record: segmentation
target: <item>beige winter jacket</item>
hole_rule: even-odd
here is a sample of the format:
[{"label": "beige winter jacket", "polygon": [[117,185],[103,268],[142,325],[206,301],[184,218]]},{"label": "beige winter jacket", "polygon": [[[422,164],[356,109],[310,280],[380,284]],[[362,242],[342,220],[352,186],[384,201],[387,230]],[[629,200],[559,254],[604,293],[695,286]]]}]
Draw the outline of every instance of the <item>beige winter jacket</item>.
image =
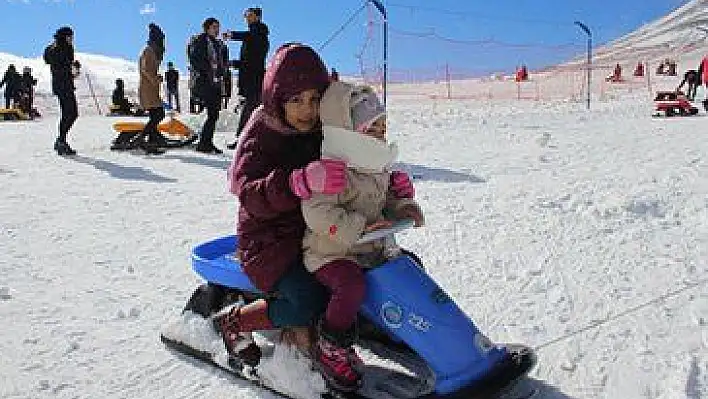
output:
[{"label": "beige winter jacket", "polygon": [[159,62],[153,49],[148,45],[143,50],[139,60],[139,73],[140,77],[139,84],[139,101],[142,108],[146,109],[162,107],[162,101],[160,95],[161,82],[158,73]]},{"label": "beige winter jacket", "polygon": [[326,263],[338,259],[349,259],[357,262],[364,267],[372,267],[382,263],[389,257],[398,253],[398,248],[392,239],[384,239],[364,244],[354,244],[362,235],[366,226],[383,218],[383,212],[394,214],[403,205],[417,204],[411,199],[396,199],[389,190],[390,182],[390,166],[396,155],[395,146],[366,136],[352,130],[349,101],[353,91],[361,88],[342,82],[333,82],[322,98],[320,109],[323,125],[324,139],[322,147],[322,157],[344,159],[347,163],[347,188],[339,195],[314,194],[312,199],[302,202],[302,210],[307,227],[303,242],[304,264],[309,271],[315,272]]}]

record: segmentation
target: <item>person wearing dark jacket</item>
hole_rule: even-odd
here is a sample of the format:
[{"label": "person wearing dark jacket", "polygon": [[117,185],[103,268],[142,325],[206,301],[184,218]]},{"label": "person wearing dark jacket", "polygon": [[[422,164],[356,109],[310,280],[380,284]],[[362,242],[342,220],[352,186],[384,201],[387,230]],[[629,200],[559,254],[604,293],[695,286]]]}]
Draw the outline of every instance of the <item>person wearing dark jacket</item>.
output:
[{"label": "person wearing dark jacket", "polygon": [[224,60],[222,60],[223,52],[221,48],[224,44],[218,38],[220,25],[217,19],[210,17],[205,20],[202,25],[204,32],[198,36],[191,46],[191,50],[189,55],[190,63],[196,76],[194,87],[195,93],[207,110],[207,118],[202,128],[199,141],[196,148],[197,151],[210,154],[219,154],[223,152],[213,144],[213,136],[221,105],[222,81],[224,73]]},{"label": "person wearing dark jacket", "polygon": [[115,81],[116,86],[112,94],[112,104],[117,107],[118,107],[117,112],[118,114],[127,115],[132,115],[131,104],[129,100],[125,97],[124,81],[120,78]]},{"label": "person wearing dark jacket", "polygon": [[690,101],[694,101],[696,93],[697,87],[700,86],[701,82],[700,76],[698,71],[692,69],[686,71],[684,75],[683,79],[675,91],[680,91],[685,84],[687,84],[687,97]]},{"label": "person wearing dark jacket", "polygon": [[[253,7],[247,9],[244,14],[248,27],[248,31],[231,31],[224,34],[225,39],[241,41],[240,59],[232,61],[232,66],[238,69],[238,94],[245,98],[240,117],[236,136],[239,136],[254,109],[261,103],[261,94],[265,70],[265,61],[269,50],[268,27],[261,21],[262,15],[262,9]],[[226,146],[230,149],[235,149],[236,141]]]},{"label": "person wearing dark jacket", "polygon": [[15,64],[10,64],[7,69],[3,77],[2,81],[0,81],[0,87],[5,86],[5,108],[9,109],[11,105],[11,101],[16,103],[16,100],[20,83],[20,76],[16,69]]},{"label": "person wearing dark jacket", "polygon": [[35,117],[35,112],[33,108],[34,92],[34,87],[37,83],[37,80],[32,76],[30,67],[24,67],[23,72],[20,78],[20,83],[18,89],[18,96],[20,109],[31,118]]},{"label": "person wearing dark jacket", "polygon": [[75,155],[76,151],[71,148],[67,142],[67,136],[70,129],[78,117],[78,106],[75,94],[74,80],[79,74],[80,63],[74,59],[73,31],[68,25],[58,29],[54,36],[55,41],[44,49],[44,61],[50,66],[52,81],[52,91],[58,98],[61,111],[61,116],[59,124],[59,134],[53,146],[59,155]]},{"label": "person wearing dark jacket", "polygon": [[[143,50],[139,60],[139,98],[141,107],[149,112],[149,119],[138,142],[138,146],[142,148],[147,154],[162,154],[164,151],[158,148],[160,143],[164,141],[158,130],[158,125],[166,115],[163,107],[163,103],[160,97],[160,88],[162,80],[162,76],[157,72],[164,55],[165,50],[164,41],[165,36],[160,27],[151,22],[148,27],[149,32],[147,44]],[[144,137],[147,141],[143,141]]]},{"label": "person wearing dark jacket", "polygon": [[[179,96],[179,73],[174,67],[173,61],[167,63],[168,68],[165,73],[166,89],[166,95],[169,107],[174,109],[178,112],[182,112],[181,111]],[[172,102],[174,97],[174,103]]]}]

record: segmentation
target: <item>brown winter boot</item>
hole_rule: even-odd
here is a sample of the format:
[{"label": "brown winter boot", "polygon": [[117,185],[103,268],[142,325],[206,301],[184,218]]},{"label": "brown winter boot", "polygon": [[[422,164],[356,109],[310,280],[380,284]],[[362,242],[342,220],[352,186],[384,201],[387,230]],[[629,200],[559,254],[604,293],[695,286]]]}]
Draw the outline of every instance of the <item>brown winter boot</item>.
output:
[{"label": "brown winter boot", "polygon": [[262,354],[260,349],[253,340],[252,331],[274,329],[272,323],[268,317],[267,310],[267,302],[261,299],[246,305],[234,305],[213,316],[214,325],[217,331],[221,334],[231,362],[231,360],[239,360],[250,366],[256,366],[259,362]]},{"label": "brown winter boot", "polygon": [[281,329],[280,340],[279,342],[296,348],[304,354],[309,355],[312,353],[312,346],[316,339],[316,330],[312,327],[285,327]]}]

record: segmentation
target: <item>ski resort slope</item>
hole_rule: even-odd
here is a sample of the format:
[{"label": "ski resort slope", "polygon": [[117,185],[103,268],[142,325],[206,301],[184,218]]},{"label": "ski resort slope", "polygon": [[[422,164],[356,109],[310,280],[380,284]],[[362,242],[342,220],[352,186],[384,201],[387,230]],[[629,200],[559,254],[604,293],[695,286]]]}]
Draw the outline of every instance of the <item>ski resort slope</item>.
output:
[{"label": "ski resort slope", "polygon": [[[444,100],[389,98],[390,137],[400,145],[400,166],[414,176],[418,199],[426,213],[427,226],[401,234],[398,241],[421,256],[427,269],[490,338],[498,342],[521,342],[537,348],[539,363],[531,376],[542,388],[541,398],[699,399],[708,397],[708,145],[705,112],[693,118],[652,119],[649,93],[616,89],[586,111],[583,103],[567,102]],[[35,122],[0,123],[0,321],[0,398],[273,398],[268,393],[165,350],[159,339],[160,330],[178,314],[199,280],[190,269],[190,248],[204,241],[233,232],[237,202],[226,190],[225,176],[230,157],[205,156],[189,150],[175,150],[156,157],[109,151],[114,119],[96,116],[92,98],[79,96],[81,115],[69,137],[80,156],[60,159],[51,150],[57,123],[56,100],[39,90],[38,105],[45,118]],[[706,1],[692,1],[675,13],[613,44],[604,51],[630,62],[629,46],[649,47],[687,36],[691,23],[700,24]],[[109,90],[116,75],[135,75],[133,63],[96,57],[84,59],[85,71],[97,77],[97,86]],[[708,52],[706,41],[695,41],[696,50],[676,55],[680,72]],[[0,54],[0,70],[10,58],[21,68],[23,60]],[[658,84],[675,88],[679,79],[662,77]],[[298,378],[298,370],[281,369],[285,379]],[[215,138],[219,148],[232,138],[222,133]],[[656,60],[671,55],[657,51]],[[479,84],[470,80],[470,92]]]},{"label": "ski resort slope", "polygon": [[[653,120],[637,97],[598,104],[589,114],[580,104],[519,102],[505,105],[467,102],[394,102],[391,106],[391,136],[401,145],[401,166],[415,176],[418,197],[427,215],[427,227],[401,234],[401,242],[421,255],[429,271],[493,340],[523,342],[538,348],[539,363],[532,376],[547,386],[541,398],[699,398],[708,396],[708,150],[703,117]],[[198,243],[233,231],[236,203],[225,189],[225,171],[230,159],[204,156],[188,150],[176,150],[159,157],[110,152],[110,118],[88,117],[79,119],[71,137],[80,156],[60,159],[50,151],[56,120],[0,124],[4,144],[0,149],[0,316],[6,324],[1,333],[0,398],[124,398],[271,397],[266,393],[165,351],[158,338],[161,328],[179,312],[198,281],[190,269],[189,252]]]}]

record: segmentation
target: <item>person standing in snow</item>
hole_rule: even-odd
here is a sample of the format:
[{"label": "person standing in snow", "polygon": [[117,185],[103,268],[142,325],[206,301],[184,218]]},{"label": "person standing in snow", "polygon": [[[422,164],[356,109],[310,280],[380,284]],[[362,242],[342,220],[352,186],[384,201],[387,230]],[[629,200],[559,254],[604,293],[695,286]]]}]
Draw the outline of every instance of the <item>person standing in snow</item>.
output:
[{"label": "person standing in snow", "polygon": [[45,62],[50,65],[52,81],[52,91],[58,98],[61,111],[61,116],[59,124],[59,134],[54,145],[54,149],[60,155],[75,155],[76,151],[67,144],[67,136],[69,131],[78,117],[78,106],[75,94],[74,80],[79,74],[80,63],[74,59],[74,49],[73,44],[74,32],[70,27],[65,26],[58,29],[54,36],[54,42],[45,48],[43,57]]},{"label": "person standing in snow", "polygon": [[5,108],[8,109],[11,107],[11,102],[15,102],[20,82],[20,76],[16,69],[15,64],[10,64],[7,69],[0,83],[0,87],[5,86],[5,90],[4,94],[5,98]]},{"label": "person standing in snow", "polygon": [[204,32],[195,39],[190,46],[189,60],[196,77],[194,87],[195,93],[207,110],[207,118],[202,128],[199,141],[196,148],[197,151],[209,154],[219,154],[223,152],[213,144],[213,137],[221,106],[222,82],[224,74],[223,44],[218,38],[220,26],[219,22],[216,18],[210,17],[205,20],[202,25]]},{"label": "person standing in snow", "polygon": [[687,85],[687,97],[690,101],[694,101],[697,89],[701,82],[698,71],[692,69],[686,71],[684,75],[683,79],[675,91],[679,92],[686,83]]},{"label": "person standing in snow", "polygon": [[165,50],[164,40],[165,36],[159,26],[151,22],[148,27],[149,31],[147,44],[143,50],[139,59],[139,99],[141,107],[149,112],[149,120],[146,125],[141,136],[137,138],[139,147],[149,154],[160,154],[165,151],[158,148],[160,144],[164,140],[158,129],[158,125],[165,116],[162,100],[160,96],[160,88],[162,81],[162,77],[158,71],[159,66],[162,61]]},{"label": "person standing in snow", "polygon": [[418,227],[423,224],[423,213],[412,197],[412,187],[405,187],[410,196],[400,198],[397,192],[411,181],[404,183],[390,170],[397,154],[396,146],[386,141],[386,115],[383,106],[371,87],[332,81],[320,104],[320,115],[323,126],[322,156],[328,159],[339,159],[347,162],[345,190],[337,195],[312,193],[307,186],[307,180],[300,172],[293,172],[293,192],[302,199],[302,212],[307,227],[303,241],[303,257],[305,266],[331,293],[324,316],[318,323],[318,338],[313,351],[315,363],[330,384],[344,391],[356,390],[361,384],[361,374],[355,367],[359,360],[353,347],[356,336],[356,319],[366,291],[364,269],[375,267],[403,253],[390,236],[364,244],[356,243],[364,233],[393,226],[393,221],[411,218]]},{"label": "person standing in snow", "polygon": [[18,96],[20,109],[32,119],[36,114],[33,108],[34,94],[34,87],[37,83],[37,81],[32,75],[31,67],[25,66],[21,75],[18,90]]},{"label": "person standing in snow", "polygon": [[[232,67],[238,68],[238,94],[245,99],[241,111],[236,137],[240,135],[253,111],[261,102],[261,94],[265,70],[265,63],[269,47],[269,31],[267,25],[262,22],[262,8],[252,7],[245,10],[244,17],[248,26],[248,31],[235,31],[225,32],[224,38],[228,40],[234,40],[243,42],[240,49],[240,59],[232,62]],[[237,139],[227,145],[227,149],[236,149]]]},{"label": "person standing in snow", "polygon": [[[178,113],[181,112],[180,102],[179,97],[179,73],[174,67],[173,61],[167,63],[168,68],[165,73],[166,91],[166,95],[169,107],[175,109]],[[174,97],[174,103],[172,102]]]}]

